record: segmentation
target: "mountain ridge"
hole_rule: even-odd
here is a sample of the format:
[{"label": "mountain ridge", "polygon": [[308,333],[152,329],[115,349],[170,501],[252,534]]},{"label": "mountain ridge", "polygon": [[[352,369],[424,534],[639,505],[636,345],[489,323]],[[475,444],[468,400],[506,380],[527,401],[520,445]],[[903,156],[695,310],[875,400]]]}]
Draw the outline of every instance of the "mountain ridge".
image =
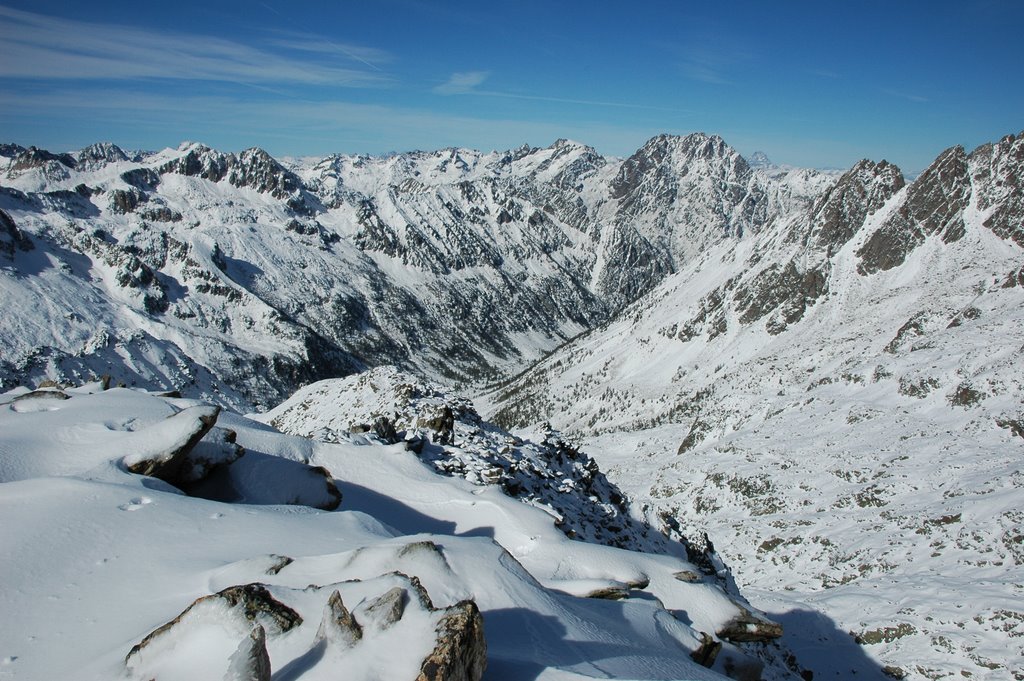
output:
[{"label": "mountain ridge", "polygon": [[[0,206],[21,232],[49,246],[35,254],[46,260],[86,256],[48,298],[77,298],[84,277],[93,296],[118,300],[133,310],[126,321],[115,310],[103,314],[104,332],[119,350],[105,353],[84,327],[71,334],[78,347],[43,336],[29,340],[6,334],[11,345],[0,374],[5,381],[45,376],[87,379],[92,374],[141,374],[150,387],[197,389],[241,407],[278,402],[302,383],[380,364],[400,364],[432,378],[461,381],[497,378],[613,315],[618,308],[650,288],[690,255],[667,225],[684,211],[687,225],[713,220],[723,225],[744,191],[721,192],[709,178],[738,171],[749,181],[745,161],[718,137],[656,137],[632,159],[637,172],[623,173],[624,161],[607,160],[585,145],[563,139],[548,147],[485,153],[456,149],[375,157],[334,155],[321,160],[282,164],[257,147],[234,155],[192,142],[151,154],[129,154],[109,143],[90,146],[74,157],[10,145]],[[658,191],[642,172],[656,146],[676,148],[678,161],[660,181],[700,177],[708,194],[689,198],[684,207],[657,201]],[[253,334],[291,340],[255,355]],[[168,354],[166,361],[143,361],[154,350]],[[260,309],[255,316],[224,307]]]},{"label": "mountain ridge", "polygon": [[[746,590],[760,594],[755,604],[769,611],[811,602],[846,627],[878,658],[909,678],[933,680],[966,671],[982,678],[1005,678],[1021,648],[1003,619],[1024,611],[1016,585],[1024,564],[1016,538],[1022,484],[1013,464],[1024,446],[1013,425],[1024,415],[1024,300],[1018,279],[1024,252],[1016,237],[1024,137],[1015,134],[969,153],[954,146],[909,184],[890,163],[859,162],[814,202],[803,220],[773,225],[750,240],[720,242],[606,323],[477,400],[483,415],[512,430],[545,420],[579,440],[654,524],[671,533],[674,519],[683,518],[687,537],[708,532]],[[945,608],[947,593],[971,593],[970,602]],[[982,572],[994,591],[972,591],[972,579]]]}]

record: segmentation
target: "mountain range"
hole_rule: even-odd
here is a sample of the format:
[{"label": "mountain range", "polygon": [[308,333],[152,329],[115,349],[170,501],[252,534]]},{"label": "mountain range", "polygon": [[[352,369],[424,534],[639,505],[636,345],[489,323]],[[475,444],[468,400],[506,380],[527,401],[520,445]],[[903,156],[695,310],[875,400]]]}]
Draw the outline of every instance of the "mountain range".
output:
[{"label": "mountain range", "polygon": [[[241,411],[268,411],[306,384],[390,365],[470,393],[480,414],[508,431],[550,428],[581,444],[632,503],[634,519],[693,545],[708,536],[750,601],[786,624],[786,614],[809,604],[839,623],[892,675],[924,679],[969,672],[975,678],[1004,678],[1021,654],[1024,614],[1020,457],[1024,438],[1024,132],[968,151],[952,146],[910,182],[893,163],[864,160],[845,172],[777,167],[760,156],[750,163],[718,136],[655,136],[628,158],[612,160],[575,141],[487,154],[465,149],[312,159],[275,159],[259,148],[228,154],[192,142],[158,152],[127,152],[109,143],[61,154],[9,144],[0,146],[0,279],[4,303],[0,380],[4,389],[45,380],[80,384],[105,374],[139,389],[171,390]],[[801,659],[816,659],[813,626],[794,617],[782,640]]]}]

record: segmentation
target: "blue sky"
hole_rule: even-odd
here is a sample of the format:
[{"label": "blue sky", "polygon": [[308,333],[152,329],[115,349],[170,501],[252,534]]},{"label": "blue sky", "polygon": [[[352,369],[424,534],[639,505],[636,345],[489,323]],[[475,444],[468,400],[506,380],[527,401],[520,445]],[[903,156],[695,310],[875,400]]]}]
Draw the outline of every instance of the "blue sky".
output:
[{"label": "blue sky", "polygon": [[277,156],[383,152],[463,146],[487,150],[546,145],[563,136],[590,144],[606,155],[627,155],[656,133],[716,132],[745,154],[761,149],[777,162],[820,167],[848,167],[861,158],[889,159],[910,173],[922,169],[948,145],[974,146],[1024,129],[1023,1],[894,1],[626,2],[360,0],[353,2],[175,0],[163,2],[0,1],[0,140],[66,151],[105,139],[127,148],[158,149],[189,139],[230,151],[259,145]]}]

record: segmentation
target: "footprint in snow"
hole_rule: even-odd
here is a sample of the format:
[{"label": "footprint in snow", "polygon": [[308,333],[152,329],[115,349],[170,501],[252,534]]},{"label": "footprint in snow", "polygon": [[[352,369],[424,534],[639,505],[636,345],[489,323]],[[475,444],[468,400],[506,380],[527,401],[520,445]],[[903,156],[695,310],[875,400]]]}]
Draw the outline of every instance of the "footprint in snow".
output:
[{"label": "footprint in snow", "polygon": [[118,506],[119,509],[125,511],[135,511],[153,502],[151,498],[145,497],[135,497],[127,503]]}]

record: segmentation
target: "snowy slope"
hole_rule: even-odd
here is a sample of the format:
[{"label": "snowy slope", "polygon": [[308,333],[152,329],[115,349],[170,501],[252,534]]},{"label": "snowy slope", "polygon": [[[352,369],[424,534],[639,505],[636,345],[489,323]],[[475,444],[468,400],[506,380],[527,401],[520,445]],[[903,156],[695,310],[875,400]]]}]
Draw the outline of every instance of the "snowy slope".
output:
[{"label": "snowy slope", "polygon": [[754,588],[759,606],[775,614],[801,603],[812,604],[858,637],[868,655],[912,678],[960,676],[997,679],[1020,673],[1024,567],[1020,534],[1022,422],[1024,415],[1024,317],[1021,138],[1011,136],[968,154],[954,147],[907,187],[892,165],[861,162],[821,196],[804,218],[776,223],[752,239],[714,245],[612,321],[569,344],[477,403],[507,428],[543,421],[580,437],[613,481],[647,510],[649,519],[692,536],[707,531],[744,588]]},{"label": "snowy slope", "polygon": [[[19,389],[0,396],[0,540],[3,544],[0,635],[4,679],[219,678],[305,679],[332,678],[340,665],[350,678],[418,678],[422,662],[447,639],[437,634],[457,615],[481,611],[488,679],[545,678],[713,679],[722,677],[694,661],[693,655],[731,675],[756,673],[762,663],[713,633],[731,631],[738,640],[759,621],[743,603],[678,555],[638,552],[570,539],[546,512],[507,495],[500,487],[439,475],[404,444],[383,445],[347,432],[346,442],[328,443],[282,434],[258,422],[194,401],[93,384],[76,389]],[[163,469],[163,479],[129,472],[130,467],[173,450],[194,463],[226,450],[234,452],[207,471]],[[314,496],[328,482],[341,490],[341,507],[333,513],[295,504],[294,498]],[[188,496],[164,479],[185,475]],[[464,651],[466,660],[485,653],[473,641]],[[308,412],[329,409],[323,402],[305,400]],[[246,503],[230,500],[242,492]]]}]

